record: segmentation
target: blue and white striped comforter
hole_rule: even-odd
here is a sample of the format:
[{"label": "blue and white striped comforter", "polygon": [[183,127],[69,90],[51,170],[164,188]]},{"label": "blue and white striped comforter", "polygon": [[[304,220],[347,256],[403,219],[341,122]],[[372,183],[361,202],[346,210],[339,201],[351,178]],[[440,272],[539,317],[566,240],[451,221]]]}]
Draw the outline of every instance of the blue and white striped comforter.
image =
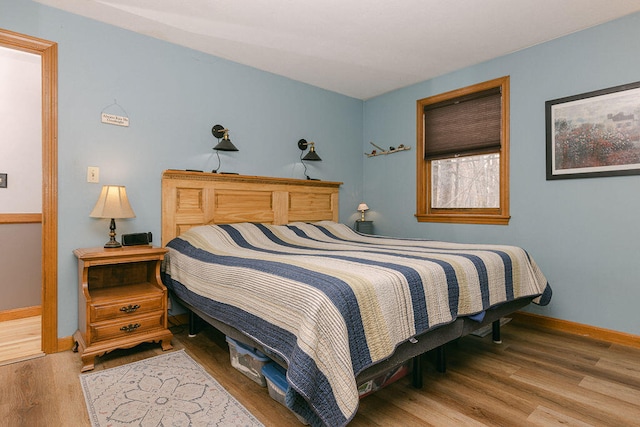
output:
[{"label": "blue and white striped comforter", "polygon": [[287,405],[315,424],[344,425],[356,414],[359,400],[355,377],[362,370],[390,356],[399,344],[434,327],[452,322],[458,317],[475,314],[501,303],[524,297],[538,296],[534,302],[547,304],[551,294],[547,281],[535,263],[522,248],[510,246],[459,244],[425,240],[401,239],[360,235],[344,225],[332,222],[294,223],[284,226],[257,224],[212,225],[193,228],[167,244],[169,252],[163,267],[165,283],[183,300],[202,309],[210,315],[239,329],[288,362],[287,379],[291,387],[287,396]]}]

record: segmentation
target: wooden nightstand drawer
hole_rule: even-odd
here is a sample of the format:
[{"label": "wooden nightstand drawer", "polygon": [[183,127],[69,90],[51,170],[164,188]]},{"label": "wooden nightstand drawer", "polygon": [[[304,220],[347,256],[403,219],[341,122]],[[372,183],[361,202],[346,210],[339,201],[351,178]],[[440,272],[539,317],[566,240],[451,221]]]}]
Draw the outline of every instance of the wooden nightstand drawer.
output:
[{"label": "wooden nightstand drawer", "polygon": [[164,314],[161,310],[160,312],[151,313],[145,316],[138,316],[121,319],[114,321],[103,322],[90,325],[91,332],[94,342],[131,336],[143,332],[155,329],[162,329],[164,326]]},{"label": "wooden nightstand drawer", "polygon": [[157,311],[163,309],[164,297],[162,293],[157,293],[159,294],[146,297],[123,299],[122,301],[92,304],[90,308],[90,322],[94,323],[112,319],[126,319],[132,316]]}]

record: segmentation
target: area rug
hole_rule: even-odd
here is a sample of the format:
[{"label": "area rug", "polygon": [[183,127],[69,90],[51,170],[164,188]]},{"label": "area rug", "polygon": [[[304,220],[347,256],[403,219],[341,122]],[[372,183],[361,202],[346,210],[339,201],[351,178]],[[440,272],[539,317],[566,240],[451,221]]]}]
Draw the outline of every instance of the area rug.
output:
[{"label": "area rug", "polygon": [[81,382],[92,426],[97,427],[141,426],[262,426],[262,424],[182,349],[122,366],[80,375]]}]

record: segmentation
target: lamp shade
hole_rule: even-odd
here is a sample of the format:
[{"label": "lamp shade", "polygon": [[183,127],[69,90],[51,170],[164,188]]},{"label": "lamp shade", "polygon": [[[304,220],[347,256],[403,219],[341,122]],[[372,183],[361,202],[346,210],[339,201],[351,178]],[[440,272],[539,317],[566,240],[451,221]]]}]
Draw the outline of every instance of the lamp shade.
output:
[{"label": "lamp shade", "polygon": [[239,151],[231,141],[228,137],[228,133],[225,133],[225,135],[223,139],[213,148],[214,150],[223,151]]},{"label": "lamp shade", "polygon": [[134,218],[135,214],[132,209],[129,203],[126,192],[126,188],[123,186],[105,185],[102,189],[101,193],[97,202],[90,214],[90,217],[97,218],[111,218],[115,219],[124,218]]}]

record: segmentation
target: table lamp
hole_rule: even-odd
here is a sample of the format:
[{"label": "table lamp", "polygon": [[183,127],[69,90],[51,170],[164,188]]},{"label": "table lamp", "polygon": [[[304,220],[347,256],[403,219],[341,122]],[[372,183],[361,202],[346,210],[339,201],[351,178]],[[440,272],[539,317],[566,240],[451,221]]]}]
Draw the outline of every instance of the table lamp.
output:
[{"label": "table lamp", "polygon": [[115,240],[116,231],[115,219],[134,218],[135,214],[130,205],[126,194],[126,190],[124,186],[105,185],[102,189],[101,193],[97,202],[90,214],[91,218],[106,218],[110,219],[110,240],[103,246],[106,248],[117,248],[122,246],[119,242]]},{"label": "table lamp", "polygon": [[357,208],[357,210],[361,212],[361,221],[365,221],[365,211],[369,209],[369,208],[366,203],[360,203]]}]

